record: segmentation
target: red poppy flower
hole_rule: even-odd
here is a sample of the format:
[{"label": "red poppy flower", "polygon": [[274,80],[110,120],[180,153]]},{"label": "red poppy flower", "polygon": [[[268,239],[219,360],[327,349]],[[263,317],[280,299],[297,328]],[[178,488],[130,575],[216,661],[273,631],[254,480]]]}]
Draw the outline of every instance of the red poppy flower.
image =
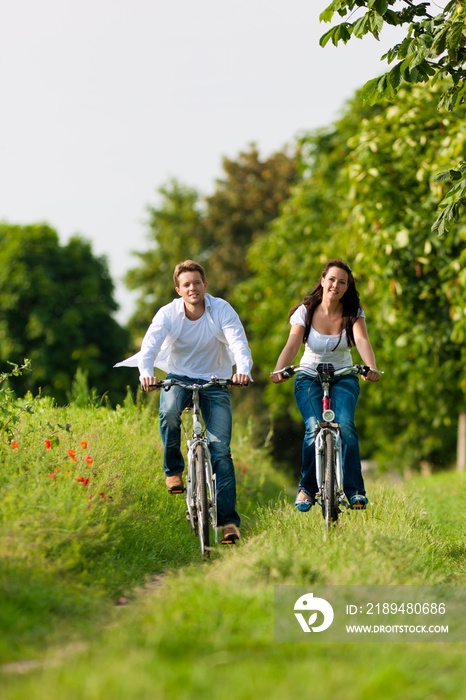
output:
[{"label": "red poppy flower", "polygon": [[55,473],[48,473],[48,477],[52,479],[56,480],[56,478],[57,478]]},{"label": "red poppy flower", "polygon": [[105,500],[106,496],[105,497],[105,493],[102,493],[102,492],[98,494],[101,498]]},{"label": "red poppy flower", "polygon": [[44,443],[46,447],[47,450],[51,449],[51,441],[49,439],[45,439],[47,440],[44,440]]},{"label": "red poppy flower", "polygon": [[84,440],[80,443],[82,448],[82,449],[86,449],[87,447],[87,441],[84,441]]},{"label": "red poppy flower", "polygon": [[84,477],[80,476],[79,476],[77,478],[76,476],[76,481],[79,482],[84,482]]},{"label": "red poppy flower", "polygon": [[11,441],[11,448],[14,449],[18,449],[19,447],[19,443],[17,441],[13,441],[12,443]]},{"label": "red poppy flower", "polygon": [[92,465],[94,460],[88,455],[84,458],[89,468]]}]

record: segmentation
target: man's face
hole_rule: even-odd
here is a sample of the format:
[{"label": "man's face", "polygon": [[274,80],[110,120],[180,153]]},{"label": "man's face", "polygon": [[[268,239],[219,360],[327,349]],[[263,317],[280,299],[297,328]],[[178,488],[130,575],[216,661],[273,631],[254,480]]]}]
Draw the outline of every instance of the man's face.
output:
[{"label": "man's face", "polygon": [[179,275],[178,280],[178,287],[176,287],[176,291],[183,299],[186,305],[197,306],[203,304],[207,282],[203,282],[200,273],[196,271],[197,272],[184,272]]}]

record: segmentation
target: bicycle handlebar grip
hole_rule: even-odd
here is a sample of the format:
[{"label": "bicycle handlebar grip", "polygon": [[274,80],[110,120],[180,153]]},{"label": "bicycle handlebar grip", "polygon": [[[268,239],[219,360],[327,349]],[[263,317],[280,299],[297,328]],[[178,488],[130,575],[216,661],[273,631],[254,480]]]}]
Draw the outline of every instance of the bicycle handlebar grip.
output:
[{"label": "bicycle handlebar grip", "polygon": [[287,379],[291,378],[294,374],[294,372],[293,367],[289,366],[290,367],[285,367],[283,371],[281,373],[284,378]]}]

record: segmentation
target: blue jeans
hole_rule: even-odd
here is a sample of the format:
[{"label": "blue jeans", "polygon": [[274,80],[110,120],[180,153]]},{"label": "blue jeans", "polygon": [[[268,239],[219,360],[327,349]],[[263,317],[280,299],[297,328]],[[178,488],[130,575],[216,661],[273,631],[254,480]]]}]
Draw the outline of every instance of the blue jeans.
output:
[{"label": "blue jeans", "polygon": [[[230,448],[232,429],[232,414],[229,390],[215,385],[199,392],[201,410],[206,429],[213,470],[216,475],[217,505],[217,518],[219,527],[231,523],[240,526],[240,518],[236,510],[236,478]],[[162,389],[160,402],[159,417],[160,431],[164,448],[163,467],[166,475],[171,476],[182,472],[185,466],[180,447],[181,439],[181,413],[190,404],[192,392],[174,385],[167,392]],[[167,379],[174,378],[190,383],[204,384],[206,380],[196,379],[168,374]]]},{"label": "blue jeans", "polygon": [[[335,419],[341,426],[343,468],[344,472],[344,491],[347,499],[356,494],[366,494],[361,469],[361,464],[357,431],[354,422],[354,416],[360,390],[359,379],[355,374],[345,374],[330,381],[331,391],[332,409],[335,413]],[[305,434],[303,443],[301,480],[299,486],[310,498],[318,492],[315,470],[315,426],[322,418],[322,388],[319,380],[301,372],[296,377],[294,389],[296,402],[304,421],[305,427]]]}]

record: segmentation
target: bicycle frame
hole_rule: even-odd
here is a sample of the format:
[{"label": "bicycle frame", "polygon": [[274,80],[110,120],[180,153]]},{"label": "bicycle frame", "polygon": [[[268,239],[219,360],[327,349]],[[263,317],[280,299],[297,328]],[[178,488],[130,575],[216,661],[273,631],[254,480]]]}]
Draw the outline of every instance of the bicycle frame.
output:
[{"label": "bicycle frame", "polygon": [[197,522],[197,515],[195,505],[196,475],[194,455],[195,455],[197,445],[202,445],[204,449],[205,459],[204,464],[206,481],[209,503],[211,504],[209,516],[210,521],[215,533],[215,542],[218,543],[217,522],[217,499],[215,477],[212,467],[208,442],[203,425],[201,422],[201,416],[199,396],[199,390],[203,385],[196,385],[186,386],[183,388],[192,388],[192,409],[189,406],[186,410],[192,410],[192,431],[191,437],[187,437],[187,456],[188,466],[186,484],[186,500],[188,516],[191,526],[192,531],[196,531]]},{"label": "bicycle frame", "polygon": [[[212,377],[210,382],[202,384],[190,384],[177,379],[167,379],[154,385],[167,391],[175,385],[192,392],[192,405],[187,407],[186,411],[192,410],[192,432],[189,437],[185,429],[187,444],[187,464],[186,489],[187,518],[191,526],[191,531],[199,535],[202,555],[209,554],[209,524],[214,530],[216,543],[218,542],[216,477],[213,471],[210,452],[205,427],[202,422],[200,404],[200,391],[214,385],[224,387],[235,385],[231,380]],[[202,455],[203,467],[200,473],[196,474],[196,455]],[[208,512],[208,521],[205,520],[205,506]],[[198,501],[205,501],[203,505]]]},{"label": "bicycle frame", "polygon": [[340,506],[349,507],[343,489],[343,471],[342,448],[341,431],[340,424],[334,421],[335,415],[331,408],[330,381],[335,374],[335,372],[332,365],[319,365],[316,371],[316,375],[321,379],[323,393],[322,404],[322,421],[317,423],[315,430],[315,453],[316,475],[317,484],[319,491],[318,501],[320,506],[324,508],[323,500],[324,475],[325,469],[324,458],[326,446],[326,437],[330,432],[333,436],[334,466],[334,474],[337,482],[336,499],[335,505],[340,511]]}]

